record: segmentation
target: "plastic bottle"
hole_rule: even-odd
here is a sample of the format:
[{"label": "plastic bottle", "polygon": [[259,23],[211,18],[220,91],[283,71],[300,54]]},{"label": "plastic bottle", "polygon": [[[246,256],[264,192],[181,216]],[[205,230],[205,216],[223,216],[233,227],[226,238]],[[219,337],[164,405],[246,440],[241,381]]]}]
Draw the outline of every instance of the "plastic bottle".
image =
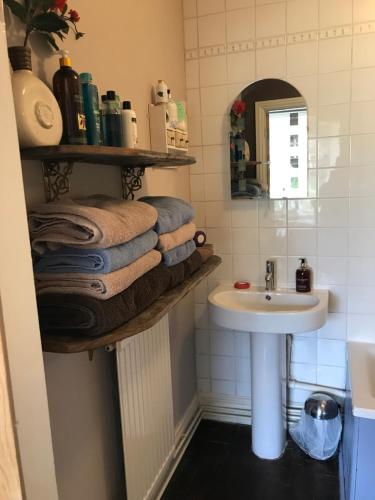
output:
[{"label": "plastic bottle", "polygon": [[80,79],[81,83],[85,116],[86,116],[86,129],[87,143],[91,145],[101,145],[101,128],[99,106],[98,91],[96,86],[92,82],[92,75],[89,73],[80,73]]},{"label": "plastic bottle", "polygon": [[61,144],[87,144],[85,118],[81,88],[79,77],[77,73],[72,69],[70,57],[68,52],[64,50],[60,59],[60,69],[54,74],[53,81],[53,90],[61,111],[63,122],[63,132]]},{"label": "plastic bottle", "polygon": [[155,105],[161,104],[164,103],[168,103],[168,88],[167,83],[163,80],[158,80],[158,82],[155,88]]},{"label": "plastic bottle", "polygon": [[107,95],[106,94],[101,96],[100,120],[101,124],[101,136],[102,144],[107,145],[106,138],[106,132],[105,113],[106,107]]},{"label": "plastic bottle", "polygon": [[172,95],[170,89],[168,89],[167,93],[168,93],[167,114],[167,126],[170,128],[177,128],[178,122],[178,118],[177,107],[176,102],[172,99]]},{"label": "plastic bottle", "polygon": [[311,271],[307,264],[307,258],[300,258],[300,262],[301,262],[300,266],[296,271],[296,292],[311,292]]},{"label": "plastic bottle", "polygon": [[116,91],[107,91],[104,110],[105,132],[105,144],[109,146],[115,146],[119,147],[122,146],[122,134],[121,113],[119,109],[118,103],[116,99]]},{"label": "plastic bottle", "polygon": [[137,144],[138,140],[137,133],[137,126],[136,115],[135,111],[131,107],[131,101],[123,101],[122,117],[123,147],[131,148],[135,148]]}]

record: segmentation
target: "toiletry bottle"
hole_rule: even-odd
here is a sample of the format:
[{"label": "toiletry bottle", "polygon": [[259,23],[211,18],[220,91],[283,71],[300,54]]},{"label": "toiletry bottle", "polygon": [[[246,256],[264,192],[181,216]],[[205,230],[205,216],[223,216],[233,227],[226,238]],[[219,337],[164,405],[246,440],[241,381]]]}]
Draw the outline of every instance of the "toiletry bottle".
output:
[{"label": "toiletry bottle", "polygon": [[311,269],[307,265],[307,258],[300,258],[301,263],[300,266],[296,271],[296,292],[311,292]]},{"label": "toiletry bottle", "polygon": [[167,90],[168,92],[168,87],[165,81],[163,80],[158,80],[158,82],[155,88],[155,105],[161,104],[164,103],[168,103],[168,95]]},{"label": "toiletry bottle", "polygon": [[122,133],[121,114],[119,109],[115,91],[107,91],[107,94],[105,102],[104,115],[106,138],[106,145],[111,146],[116,146],[118,147],[122,145]]},{"label": "toiletry bottle", "polygon": [[101,128],[99,106],[98,91],[96,86],[92,82],[92,75],[89,73],[80,73],[80,79],[81,83],[85,116],[86,116],[86,129],[87,143],[91,145],[101,145]]},{"label": "toiletry bottle", "polygon": [[102,144],[107,145],[106,122],[105,124],[106,107],[107,95],[105,95],[107,94],[101,95],[101,105],[100,112],[101,130]]},{"label": "toiletry bottle", "polygon": [[128,148],[135,148],[137,144],[138,140],[137,135],[137,126],[136,115],[135,111],[131,107],[131,101],[123,101],[123,108],[121,113],[122,117],[122,127],[123,139],[122,146]]},{"label": "toiletry bottle", "polygon": [[177,106],[175,101],[172,99],[172,95],[170,89],[168,89],[167,92],[168,96],[168,100],[166,112],[167,127],[170,128],[177,128],[178,122]]},{"label": "toiletry bottle", "polygon": [[86,133],[85,117],[80,83],[78,74],[72,69],[70,57],[67,51],[62,51],[62,56],[60,59],[60,69],[53,75],[53,90],[59,105],[61,111],[63,122],[63,134],[61,144],[87,144]]}]

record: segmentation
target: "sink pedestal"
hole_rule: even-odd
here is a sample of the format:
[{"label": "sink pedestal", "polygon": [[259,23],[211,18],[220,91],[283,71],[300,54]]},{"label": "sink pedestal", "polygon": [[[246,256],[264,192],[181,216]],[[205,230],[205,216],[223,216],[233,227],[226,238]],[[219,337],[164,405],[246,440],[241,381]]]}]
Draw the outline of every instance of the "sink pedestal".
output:
[{"label": "sink pedestal", "polygon": [[286,336],[282,334],[256,333],[251,333],[251,396],[252,418],[252,450],[259,457],[265,459],[278,459],[283,453],[286,442],[286,417],[284,407],[286,400]]}]

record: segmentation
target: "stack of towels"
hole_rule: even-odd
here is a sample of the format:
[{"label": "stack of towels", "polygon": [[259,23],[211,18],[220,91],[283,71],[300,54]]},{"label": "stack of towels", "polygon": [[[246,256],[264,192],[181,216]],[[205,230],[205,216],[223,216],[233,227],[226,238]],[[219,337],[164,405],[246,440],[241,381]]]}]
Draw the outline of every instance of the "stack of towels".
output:
[{"label": "stack of towels", "polygon": [[195,230],[192,207],[181,200],[162,197],[148,198],[143,201],[124,201],[100,195],[88,198],[43,204],[36,206],[29,216],[31,242],[34,253],[34,267],[40,322],[43,333],[76,334],[98,336],[120,326],[142,311],[167,290],[181,283],[202,265],[202,259],[192,240]]},{"label": "stack of towels", "polygon": [[193,239],[196,232],[196,227],[193,221],[194,215],[194,210],[190,204],[180,199],[163,196],[157,197],[144,197],[139,200],[148,204],[156,209],[158,214],[156,224],[154,228],[159,237],[157,247],[162,254],[165,265],[169,267],[177,264],[183,261],[192,255],[197,248]]}]

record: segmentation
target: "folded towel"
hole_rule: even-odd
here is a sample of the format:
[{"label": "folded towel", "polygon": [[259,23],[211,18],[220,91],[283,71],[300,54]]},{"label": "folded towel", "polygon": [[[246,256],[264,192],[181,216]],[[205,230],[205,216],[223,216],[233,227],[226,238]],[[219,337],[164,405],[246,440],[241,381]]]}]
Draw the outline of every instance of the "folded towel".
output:
[{"label": "folded towel", "polygon": [[196,230],[196,225],[192,222],[188,222],[190,223],[185,224],[173,232],[165,233],[159,236],[159,241],[157,247],[161,252],[166,252],[175,248],[190,240],[194,237]]},{"label": "folded towel", "polygon": [[159,234],[161,234],[174,231],[184,224],[190,222],[194,216],[194,210],[192,206],[184,200],[166,196],[156,196],[154,197],[142,197],[139,201],[145,202],[155,207],[158,213],[158,218],[155,227],[155,231]]},{"label": "folded towel", "polygon": [[72,294],[78,293],[95,297],[99,299],[104,300],[114,296],[128,288],[133,282],[159,264],[161,260],[161,253],[155,250],[150,251],[129,265],[116,271],[106,274],[66,273],[39,273],[35,275],[36,281],[36,289],[38,294],[51,293]]},{"label": "folded towel", "polygon": [[90,248],[107,248],[127,242],[150,229],[155,225],[157,218],[157,212],[155,208],[148,204],[136,201],[121,200],[102,195],[97,195],[75,200],[65,200],[37,205],[29,215],[29,226],[33,249],[41,254],[46,248],[55,249],[62,245]]},{"label": "folded towel", "polygon": [[48,250],[34,263],[34,273],[97,273],[106,274],[127,266],[151,250],[156,246],[158,239],[157,235],[154,231],[150,230],[145,233],[123,244],[105,249],[91,249],[68,247],[63,246],[59,249],[54,251]]},{"label": "folded towel", "polygon": [[185,243],[167,252],[163,253],[163,260],[167,267],[172,266],[181,262],[189,257],[195,250],[196,246],[193,240],[190,240]]},{"label": "folded towel", "polygon": [[128,289],[105,301],[85,295],[75,294],[71,295],[55,294],[44,294],[37,297],[41,330],[44,334],[83,335],[92,337],[102,335],[122,325],[145,309],[167,290],[181,283],[200,267],[201,261],[199,253],[195,251],[190,257],[180,264],[167,268],[164,264],[160,264],[134,282]]},{"label": "folded towel", "polygon": [[210,256],[211,257],[214,253],[213,246],[212,244],[205,244],[205,245],[201,247],[197,247],[197,250],[200,254],[202,259],[202,263],[206,262]]}]

